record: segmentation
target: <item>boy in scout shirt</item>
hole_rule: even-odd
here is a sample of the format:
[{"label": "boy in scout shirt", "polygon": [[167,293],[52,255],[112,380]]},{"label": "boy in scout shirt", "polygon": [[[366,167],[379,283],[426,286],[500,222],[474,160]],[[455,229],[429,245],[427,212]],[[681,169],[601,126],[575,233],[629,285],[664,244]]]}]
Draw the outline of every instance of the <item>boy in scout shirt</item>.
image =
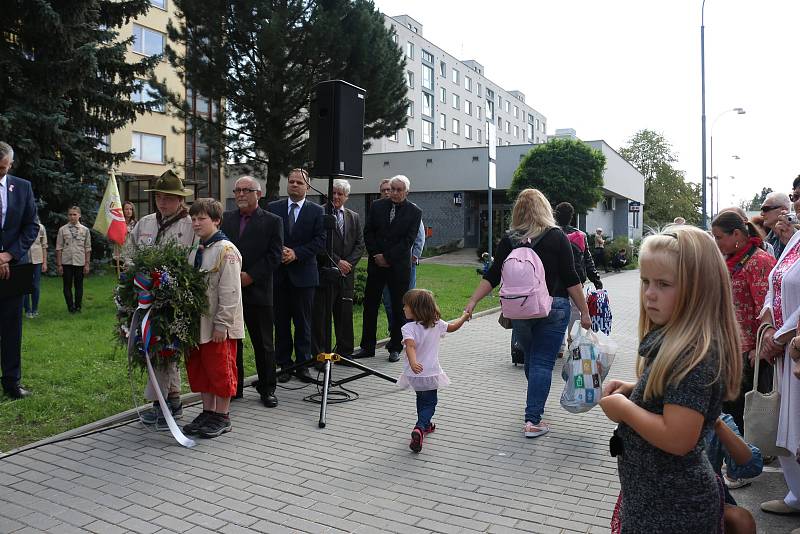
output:
[{"label": "boy in scout shirt", "polygon": [[223,214],[222,206],[217,200],[209,198],[196,199],[189,211],[194,231],[200,239],[200,245],[189,254],[188,261],[196,268],[206,273],[208,283],[207,298],[209,307],[207,313],[201,317],[199,346],[190,350],[186,363],[188,377],[192,391],[202,393],[203,411],[193,421],[182,428],[187,435],[197,434],[205,438],[213,438],[230,431],[232,427],[229,415],[230,399],[236,394],[237,382],[237,340],[244,339],[244,321],[241,284],[242,257],[235,245],[219,229]]},{"label": "boy in scout shirt", "polygon": [[[141,218],[129,234],[123,252],[124,262],[129,263],[136,247],[152,246],[172,241],[186,247],[193,247],[199,242],[192,229],[192,224],[184,199],[194,193],[184,187],[181,178],[171,170],[167,170],[157,180],[153,189],[144,190],[154,194],[157,211]],[[155,370],[157,383],[170,408],[172,416],[176,419],[182,417],[181,388],[181,377],[177,363],[173,361],[165,367],[158,366]],[[157,395],[149,380],[144,393],[146,399],[153,402],[153,408],[141,412],[140,419],[145,425],[156,425],[157,430],[165,430],[169,427],[156,400]]]},{"label": "boy in scout shirt", "polygon": [[23,297],[23,305],[27,318],[34,318],[38,316],[38,307],[40,296],[40,291],[41,273],[47,273],[47,256],[48,242],[45,227],[39,222],[39,232],[36,239],[31,247],[29,251],[30,261],[34,266],[34,290],[32,294],[25,294]]},{"label": "boy in scout shirt", "polygon": [[[91,249],[91,239],[89,229],[80,223],[81,211],[79,207],[73,206],[68,211],[68,223],[59,229],[56,242],[56,262],[58,274],[63,276],[63,292],[69,313],[77,313],[81,311],[84,275],[89,273]],[[72,290],[74,284],[74,299]]]}]

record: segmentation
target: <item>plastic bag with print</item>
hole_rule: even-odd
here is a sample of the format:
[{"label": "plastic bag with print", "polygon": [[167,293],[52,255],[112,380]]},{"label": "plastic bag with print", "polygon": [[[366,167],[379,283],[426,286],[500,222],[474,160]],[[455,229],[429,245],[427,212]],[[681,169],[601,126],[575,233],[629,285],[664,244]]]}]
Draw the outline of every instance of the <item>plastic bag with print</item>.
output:
[{"label": "plastic bag with print", "polygon": [[573,327],[571,334],[572,340],[569,347],[569,354],[565,356],[562,369],[562,377],[565,381],[565,385],[560,401],[562,407],[572,413],[580,413],[588,411],[598,404],[602,396],[602,384],[607,375],[612,364],[617,350],[616,343],[603,333],[583,329],[577,321]]}]

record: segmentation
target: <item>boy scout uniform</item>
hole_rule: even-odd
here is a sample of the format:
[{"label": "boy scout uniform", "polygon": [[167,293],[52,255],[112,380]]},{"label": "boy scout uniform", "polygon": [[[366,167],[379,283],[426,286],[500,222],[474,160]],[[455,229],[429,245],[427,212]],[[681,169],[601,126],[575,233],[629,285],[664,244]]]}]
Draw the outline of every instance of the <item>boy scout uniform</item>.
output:
[{"label": "boy scout uniform", "polygon": [[29,251],[30,257],[30,263],[35,264],[42,264],[44,260],[44,252],[48,247],[47,237],[45,228],[40,222],[39,227],[39,233]]},{"label": "boy scout uniform", "polygon": [[[151,246],[172,241],[184,246],[194,248],[199,241],[192,228],[191,218],[183,205],[174,217],[181,217],[176,222],[171,218],[162,221],[163,230],[159,233],[159,221],[156,213],[149,214],[140,219],[128,237],[123,255],[126,263],[130,263],[135,247]],[[157,381],[162,394],[166,399],[170,394],[179,396],[181,391],[181,378],[177,363],[174,361],[164,368],[158,367],[154,368]],[[185,197],[194,194],[189,190],[184,188],[182,181],[173,171],[168,170],[157,180],[154,188],[144,191],[151,192],[158,192]],[[149,380],[144,393],[146,399],[153,401],[157,400],[156,393]]]},{"label": "boy scout uniform", "polygon": [[[61,252],[61,264],[63,271],[63,292],[66,304],[70,313],[80,311],[82,303],[84,270],[87,252],[91,252],[91,241],[90,230],[86,227],[79,223],[75,224],[68,223],[60,228],[57,234],[56,245],[56,250]],[[74,284],[74,298],[72,291]]]}]

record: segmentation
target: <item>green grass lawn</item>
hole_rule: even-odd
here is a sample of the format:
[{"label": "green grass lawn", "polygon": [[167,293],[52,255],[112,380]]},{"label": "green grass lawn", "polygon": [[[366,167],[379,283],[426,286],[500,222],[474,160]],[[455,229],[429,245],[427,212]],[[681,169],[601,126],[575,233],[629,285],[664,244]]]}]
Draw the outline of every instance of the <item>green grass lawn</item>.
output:
[{"label": "green grass lawn", "polygon": [[[61,289],[61,278],[43,277],[39,317],[34,319],[24,318],[22,355],[23,377],[22,383],[34,393],[31,397],[17,402],[0,396],[0,451],[5,451],[129,409],[143,402],[142,395],[145,377],[135,370],[133,389],[129,378],[125,353],[114,341],[114,308],[111,296],[115,281],[115,276],[93,276],[85,280],[83,312],[74,316],[67,313]],[[457,317],[479,280],[473,268],[425,264],[418,267],[417,287],[424,287],[434,292],[445,319]],[[246,343],[245,364],[246,375],[256,374],[252,348]],[[361,307],[355,309],[354,326],[356,345],[361,335]],[[379,316],[378,337],[387,337],[386,317],[382,312]],[[488,297],[479,304],[478,311],[497,305],[497,298]]]}]

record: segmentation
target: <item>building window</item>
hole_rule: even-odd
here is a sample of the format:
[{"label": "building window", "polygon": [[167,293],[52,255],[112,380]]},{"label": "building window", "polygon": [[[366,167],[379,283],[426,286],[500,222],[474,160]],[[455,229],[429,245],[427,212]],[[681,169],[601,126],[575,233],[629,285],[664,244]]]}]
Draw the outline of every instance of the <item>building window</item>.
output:
[{"label": "building window", "polygon": [[540,122],[538,118],[536,118],[535,121],[535,127],[537,131],[540,129]]},{"label": "building window", "polygon": [[406,129],[407,137],[407,145],[414,147],[414,130],[410,129]]},{"label": "building window", "polygon": [[472,92],[472,80],[469,76],[465,76],[464,79],[464,85],[466,90],[470,92]]},{"label": "building window", "polygon": [[497,127],[498,131],[502,131],[502,121],[501,117],[498,116],[497,119]]},{"label": "building window", "polygon": [[452,148],[460,148],[460,145],[455,143],[452,143]]},{"label": "building window", "polygon": [[398,137],[397,132],[395,132],[389,136],[388,137],[389,140],[396,142],[398,142]]},{"label": "building window", "polygon": [[423,93],[423,107],[422,114],[429,117],[433,117],[433,112],[434,98],[432,94],[428,93]]},{"label": "building window", "polygon": [[460,109],[460,99],[459,95],[456,94],[452,94],[452,107],[455,109]]},{"label": "building window", "polygon": [[414,44],[411,42],[407,42],[406,49],[406,55],[409,59],[413,59],[414,57]]},{"label": "building window", "polygon": [[502,139],[498,137],[497,139],[497,143],[496,146],[501,146],[502,144]]},{"label": "building window", "polygon": [[465,99],[464,110],[466,114],[471,116],[472,114],[472,105],[471,101]]},{"label": "building window", "polygon": [[440,139],[439,142],[439,148],[441,149],[445,149],[446,147],[446,142],[444,139]]},{"label": "building window", "polygon": [[440,95],[439,99],[441,103],[447,103],[446,89],[444,87],[440,87],[439,91],[439,95]]},{"label": "building window", "polygon": [[486,96],[487,100],[491,100],[492,102],[494,101],[494,97],[495,95],[493,90],[487,87],[486,90]]},{"label": "building window", "polygon": [[407,85],[409,89],[414,89],[415,82],[414,79],[414,72],[408,70],[406,74]]},{"label": "building window", "polygon": [[480,106],[476,106],[476,118],[480,121],[482,117],[482,113],[481,108]]},{"label": "building window", "polygon": [[476,141],[479,143],[483,142],[482,141],[482,130],[480,129],[476,129]]},{"label": "building window", "polygon": [[493,100],[489,100],[488,97],[488,91],[487,89],[486,111],[486,119],[491,122],[494,118],[494,104]]},{"label": "building window", "polygon": [[409,117],[413,117],[414,115],[414,102],[412,101],[410,101],[407,108],[407,116]]},{"label": "building window", "polygon": [[514,108],[514,116],[515,118],[519,118],[519,110],[518,106],[515,105]]},{"label": "building window", "polygon": [[506,113],[510,113],[510,103],[507,99],[505,102],[504,100],[504,108]]},{"label": "building window", "polygon": [[423,120],[423,135],[422,144],[433,144],[433,130],[434,126],[432,121]]},{"label": "building window", "polygon": [[164,162],[165,140],[164,136],[133,132],[132,138],[133,160],[160,164]]},{"label": "building window", "polygon": [[541,122],[541,131],[544,133],[546,133],[546,126],[545,122]]},{"label": "building window", "polygon": [[[141,80],[137,80],[136,89],[131,96],[131,100],[136,103],[148,103],[160,98],[157,90],[150,85],[147,81]],[[150,109],[154,111],[163,113],[165,110],[165,106],[163,102],[153,106]]]},{"label": "building window", "polygon": [[422,61],[432,64],[433,64],[434,60],[434,56],[429,52],[426,50],[422,49]]},{"label": "building window", "polygon": [[456,134],[460,134],[460,122],[459,120],[454,118],[453,120],[452,118],[452,132]]},{"label": "building window", "polygon": [[519,138],[519,127],[516,125],[514,125],[514,134],[516,138]]},{"label": "building window", "polygon": [[478,82],[477,85],[477,96],[480,97],[482,96],[482,86],[480,82]]},{"label": "building window", "polygon": [[439,120],[439,125],[441,129],[446,130],[447,128],[447,119],[445,114],[444,113],[440,113]]},{"label": "building window", "polygon": [[442,77],[447,78],[447,67],[445,62],[444,61],[440,61],[439,68],[441,78]]},{"label": "building window", "polygon": [[511,133],[511,123],[508,121],[506,121],[505,124],[505,132],[509,134]]},{"label": "building window", "polygon": [[453,70],[452,68],[452,82],[457,85],[459,85],[460,81],[460,74],[458,70],[454,68]]},{"label": "building window", "polygon": [[434,72],[432,67],[425,65],[422,66],[423,77],[422,86],[424,89],[433,90],[433,78]]},{"label": "building window", "polygon": [[164,47],[165,37],[163,33],[135,24],[133,26],[133,38],[132,50],[143,55],[152,56],[164,53]]},{"label": "building window", "polygon": [[163,10],[166,10],[166,0],[149,0],[151,1],[149,3],[153,6]]},{"label": "building window", "polygon": [[470,124],[465,123],[464,128],[464,134],[467,139],[471,139],[472,137],[472,128]]}]

